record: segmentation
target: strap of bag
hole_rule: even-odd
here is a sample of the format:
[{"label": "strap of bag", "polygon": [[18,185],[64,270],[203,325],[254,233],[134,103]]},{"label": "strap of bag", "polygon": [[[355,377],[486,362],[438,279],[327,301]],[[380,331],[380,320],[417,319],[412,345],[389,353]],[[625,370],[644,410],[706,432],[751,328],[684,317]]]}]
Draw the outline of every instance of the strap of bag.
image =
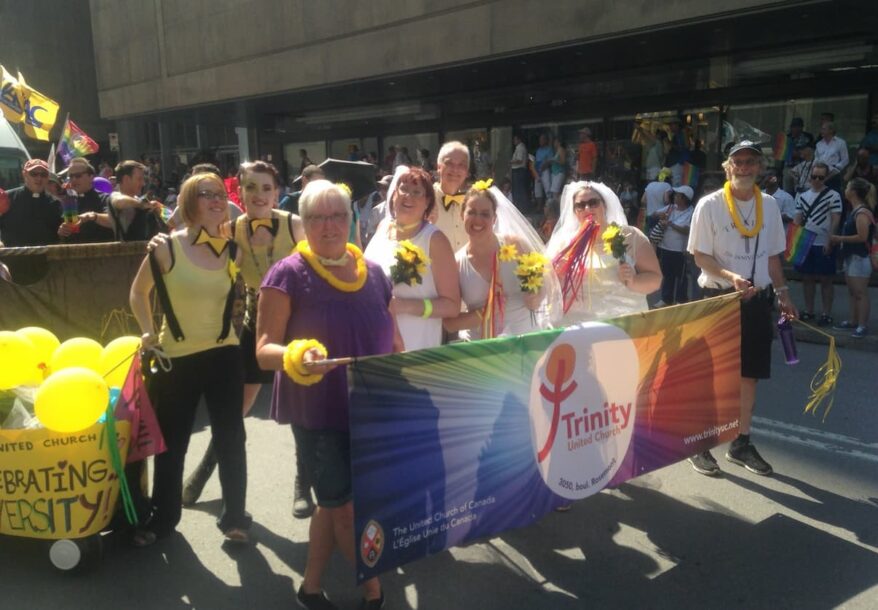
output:
[{"label": "strap of bag", "polygon": [[801,226],[804,227],[813,210],[815,210],[818,204],[822,202],[823,198],[831,192],[831,189],[827,187],[822,191],[818,195],[808,208],[803,216],[803,220]]},{"label": "strap of bag", "polygon": [[[236,281],[230,278],[230,288],[226,298],[225,308],[223,313],[221,333],[217,339],[217,343],[221,343],[227,338],[230,331],[232,312],[236,294],[235,285],[236,287]],[[234,261],[237,257],[237,244],[234,240],[230,240],[228,252],[229,262]]]},{"label": "strap of bag", "polygon": [[[148,256],[157,295],[163,311],[169,329],[177,342],[183,341],[185,337],[173,310],[172,306],[162,272],[153,250]],[[175,261],[175,257],[172,240],[168,238],[167,243],[171,259],[171,268]]]},{"label": "strap of bag", "polygon": [[756,237],[753,258],[753,264],[752,262],[751,272],[749,280],[751,283],[755,285],[755,269],[758,253],[759,237],[761,233],[761,228]]}]

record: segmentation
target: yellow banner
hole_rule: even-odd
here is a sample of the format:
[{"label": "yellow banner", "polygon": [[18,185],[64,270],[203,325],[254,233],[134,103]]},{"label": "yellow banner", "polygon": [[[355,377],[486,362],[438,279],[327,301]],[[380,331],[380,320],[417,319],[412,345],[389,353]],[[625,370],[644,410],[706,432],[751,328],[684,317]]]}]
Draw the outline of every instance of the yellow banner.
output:
[{"label": "yellow banner", "polygon": [[0,81],[0,106],[6,119],[11,123],[20,123],[24,121],[25,113],[24,108],[25,102],[23,92],[21,91],[20,84],[3,66],[0,66],[0,74],[2,74],[2,81]]},{"label": "yellow banner", "polygon": [[54,127],[60,107],[58,103],[26,84],[23,76],[19,72],[18,77],[19,86],[24,99],[24,131],[29,137],[48,142],[50,130]]},{"label": "yellow banner", "polygon": [[[119,489],[119,481],[113,469],[104,425],[98,424],[75,434],[63,434],[45,430],[0,430],[0,534],[4,535],[43,539],[80,538],[96,534],[106,527],[115,512]],[[128,422],[116,421],[117,441],[123,464],[128,450],[130,426]]]}]

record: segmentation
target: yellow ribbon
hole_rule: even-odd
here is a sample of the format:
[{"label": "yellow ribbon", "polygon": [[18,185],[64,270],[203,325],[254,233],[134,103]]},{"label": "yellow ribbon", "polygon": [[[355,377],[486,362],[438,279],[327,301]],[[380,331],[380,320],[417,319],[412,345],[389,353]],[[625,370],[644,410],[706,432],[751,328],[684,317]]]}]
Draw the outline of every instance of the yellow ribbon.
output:
[{"label": "yellow ribbon", "polygon": [[223,253],[228,246],[229,240],[224,237],[214,237],[209,234],[203,226],[192,244],[195,245],[207,244],[210,249],[218,259]]},{"label": "yellow ribbon", "polygon": [[251,234],[256,232],[259,227],[265,227],[272,235],[276,235],[277,229],[277,220],[273,218],[255,218],[249,220]]},{"label": "yellow ribbon", "polygon": [[450,208],[452,204],[463,204],[465,198],[465,194],[460,194],[456,195],[444,195],[443,200],[443,204],[446,210]]},{"label": "yellow ribbon", "polygon": [[841,360],[836,349],[836,342],[834,336],[821,330],[798,319],[792,320],[827,338],[829,343],[826,362],[818,368],[810,383],[811,394],[803,412],[816,414],[820,406],[828,399],[822,416],[824,422],[834,403],[834,393],[842,365]]}]

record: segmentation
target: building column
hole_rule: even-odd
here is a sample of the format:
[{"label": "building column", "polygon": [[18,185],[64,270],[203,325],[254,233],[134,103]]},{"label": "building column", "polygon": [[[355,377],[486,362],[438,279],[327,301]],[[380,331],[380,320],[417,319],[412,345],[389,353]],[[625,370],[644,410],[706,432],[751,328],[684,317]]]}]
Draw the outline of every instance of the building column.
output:
[{"label": "building column", "polygon": [[143,150],[143,144],[140,140],[140,125],[136,120],[130,119],[122,119],[115,122],[119,140],[119,160],[139,160]]},{"label": "building column", "polygon": [[170,125],[167,120],[159,120],[159,130],[160,158],[161,166],[161,179],[163,183],[170,178],[170,174],[173,170],[173,143]]}]

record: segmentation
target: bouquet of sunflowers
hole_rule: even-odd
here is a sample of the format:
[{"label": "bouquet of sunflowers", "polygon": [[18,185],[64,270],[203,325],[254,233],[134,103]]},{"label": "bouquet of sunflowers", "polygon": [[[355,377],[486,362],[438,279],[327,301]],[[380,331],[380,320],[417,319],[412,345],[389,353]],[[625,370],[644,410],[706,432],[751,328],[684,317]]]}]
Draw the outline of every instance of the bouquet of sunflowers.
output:
[{"label": "bouquet of sunflowers", "polygon": [[423,276],[426,272],[426,267],[430,261],[425,252],[409,240],[405,240],[400,242],[398,247],[395,252],[395,263],[390,269],[390,278],[393,284],[404,284],[412,286],[423,283]]},{"label": "bouquet of sunflowers", "polygon": [[542,288],[548,260],[543,254],[534,251],[523,254],[517,257],[518,265],[514,273],[519,279],[520,287],[523,292],[536,293]]}]

